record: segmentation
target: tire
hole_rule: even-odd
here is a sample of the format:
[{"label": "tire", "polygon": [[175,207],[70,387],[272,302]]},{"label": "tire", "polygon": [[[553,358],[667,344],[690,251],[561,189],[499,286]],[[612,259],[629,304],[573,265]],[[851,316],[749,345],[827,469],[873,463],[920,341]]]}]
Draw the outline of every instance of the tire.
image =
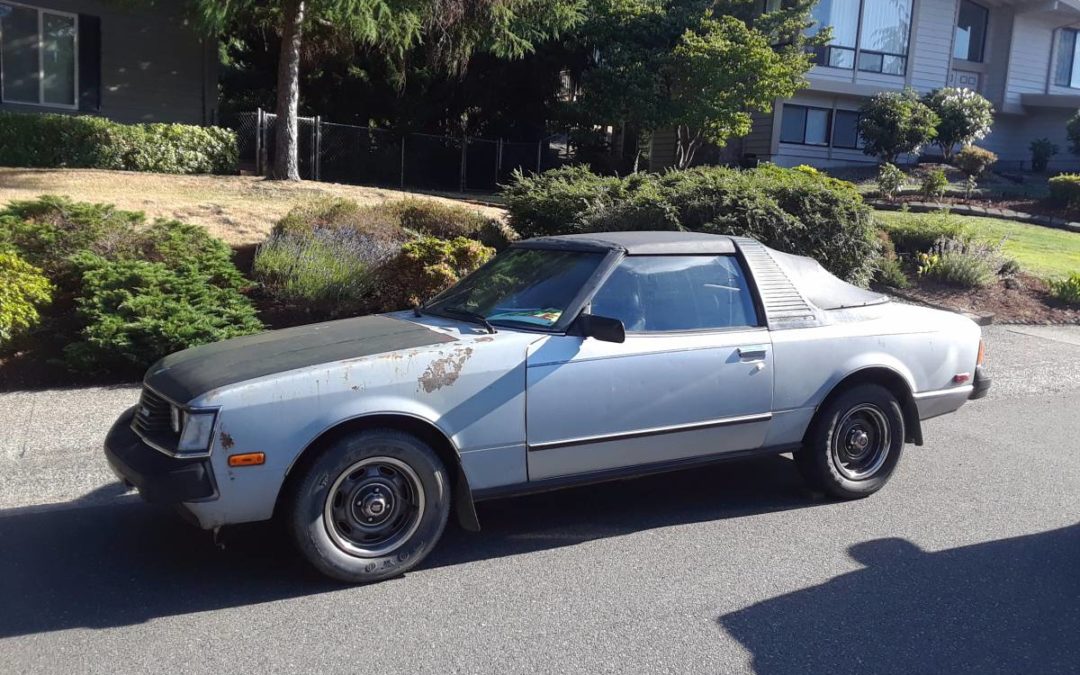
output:
[{"label": "tire", "polygon": [[894,395],[884,387],[872,384],[859,384],[841,393],[819,410],[803,447],[793,454],[800,472],[811,486],[839,499],[854,499],[866,497],[881,489],[889,480],[900,458],[906,433],[901,406]]},{"label": "tire", "polygon": [[342,438],[324,450],[304,474],[292,494],[287,519],[289,530],[299,549],[312,565],[327,576],[349,583],[368,583],[403,574],[421,562],[434,547],[444,531],[450,509],[450,485],[446,468],[433,450],[413,435],[390,429],[373,429]]}]

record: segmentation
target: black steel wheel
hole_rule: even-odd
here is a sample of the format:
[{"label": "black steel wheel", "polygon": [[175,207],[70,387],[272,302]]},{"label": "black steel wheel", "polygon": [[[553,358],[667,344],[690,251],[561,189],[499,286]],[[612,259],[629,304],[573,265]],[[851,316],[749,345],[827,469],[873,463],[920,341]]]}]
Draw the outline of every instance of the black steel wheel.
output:
[{"label": "black steel wheel", "polygon": [[899,460],[905,437],[904,417],[899,402],[887,388],[873,384],[861,384],[852,387],[831,398],[818,412],[806,437],[803,448],[795,453],[796,462],[802,474],[812,486],[838,498],[847,499],[865,497],[881,489],[890,478]]},{"label": "black steel wheel", "polygon": [[326,575],[347,582],[371,582],[402,574],[420,562],[435,545],[444,530],[450,509],[450,491],[447,470],[435,452],[415,436],[392,429],[374,429],[345,437],[324,449],[299,480],[291,496],[288,517],[290,529],[299,549],[312,564]]},{"label": "black steel wheel", "polygon": [[324,508],[324,519],[329,535],[340,548],[359,557],[377,557],[393,552],[409,539],[419,525],[425,508],[425,500],[422,483],[414,470],[406,463],[393,457],[375,456],[358,461],[344,470],[329,489]]}]

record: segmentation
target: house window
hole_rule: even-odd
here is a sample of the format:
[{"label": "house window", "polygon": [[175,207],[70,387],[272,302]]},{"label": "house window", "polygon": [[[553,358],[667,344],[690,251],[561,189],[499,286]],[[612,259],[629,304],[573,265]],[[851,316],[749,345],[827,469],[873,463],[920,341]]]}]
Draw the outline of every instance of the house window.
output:
[{"label": "house window", "polygon": [[1055,85],[1074,88],[1080,88],[1080,73],[1075,66],[1080,40],[1077,39],[1077,31],[1073,29],[1062,29],[1059,40],[1055,76]]},{"label": "house window", "polygon": [[78,19],[77,15],[51,11],[9,3],[0,3],[0,101],[65,108],[76,108],[78,99]]},{"label": "house window", "polygon": [[832,146],[836,148],[849,149],[860,149],[864,146],[858,131],[859,112],[850,110],[835,110],[832,137]]},{"label": "house window", "polygon": [[968,0],[961,0],[959,10],[954,40],[954,58],[975,62],[982,62],[984,58],[984,49],[989,10]]},{"label": "house window", "polygon": [[830,138],[831,109],[785,104],[782,111],[780,142],[808,145],[828,146]]},{"label": "house window", "polygon": [[820,28],[832,26],[832,39],[830,44],[817,50],[817,61],[819,65],[839,68],[854,69],[856,49],[858,38],[859,8],[860,0],[821,0],[812,10],[812,17]]},{"label": "house window", "polygon": [[832,26],[833,39],[829,45],[817,50],[817,64],[825,66],[896,75],[903,75],[905,71],[911,18],[912,0],[821,0],[812,11],[812,17],[819,27]]}]

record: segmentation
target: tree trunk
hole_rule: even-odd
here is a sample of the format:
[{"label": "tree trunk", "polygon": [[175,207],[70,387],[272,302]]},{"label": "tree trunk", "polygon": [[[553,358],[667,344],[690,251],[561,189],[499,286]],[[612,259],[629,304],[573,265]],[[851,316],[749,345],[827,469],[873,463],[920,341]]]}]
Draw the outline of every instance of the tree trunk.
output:
[{"label": "tree trunk", "polygon": [[298,117],[300,52],[305,5],[305,0],[288,0],[283,7],[282,41],[277,84],[278,88],[275,155],[272,175],[274,179],[299,181],[299,140]]},{"label": "tree trunk", "polygon": [[700,129],[692,133],[690,128],[684,125],[679,125],[676,130],[678,140],[676,158],[676,168],[681,170],[689,167],[697,151],[700,147],[702,143],[702,132]]}]

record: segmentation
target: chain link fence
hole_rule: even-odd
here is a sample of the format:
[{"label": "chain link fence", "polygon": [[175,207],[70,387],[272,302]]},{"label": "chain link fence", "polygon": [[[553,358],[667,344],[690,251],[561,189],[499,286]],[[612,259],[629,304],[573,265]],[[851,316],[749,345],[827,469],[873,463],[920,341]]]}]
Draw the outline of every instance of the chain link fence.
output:
[{"label": "chain link fence", "polygon": [[[509,180],[515,170],[540,172],[566,164],[570,155],[565,135],[557,135],[533,142],[515,142],[466,136],[455,137],[418,133],[400,135],[388,130],[324,122],[318,117],[299,117],[299,160],[301,177],[309,180],[443,191],[493,191]],[[237,133],[241,165],[260,175],[268,174],[274,159],[277,115],[259,110],[253,113],[238,113],[232,126]]]}]

